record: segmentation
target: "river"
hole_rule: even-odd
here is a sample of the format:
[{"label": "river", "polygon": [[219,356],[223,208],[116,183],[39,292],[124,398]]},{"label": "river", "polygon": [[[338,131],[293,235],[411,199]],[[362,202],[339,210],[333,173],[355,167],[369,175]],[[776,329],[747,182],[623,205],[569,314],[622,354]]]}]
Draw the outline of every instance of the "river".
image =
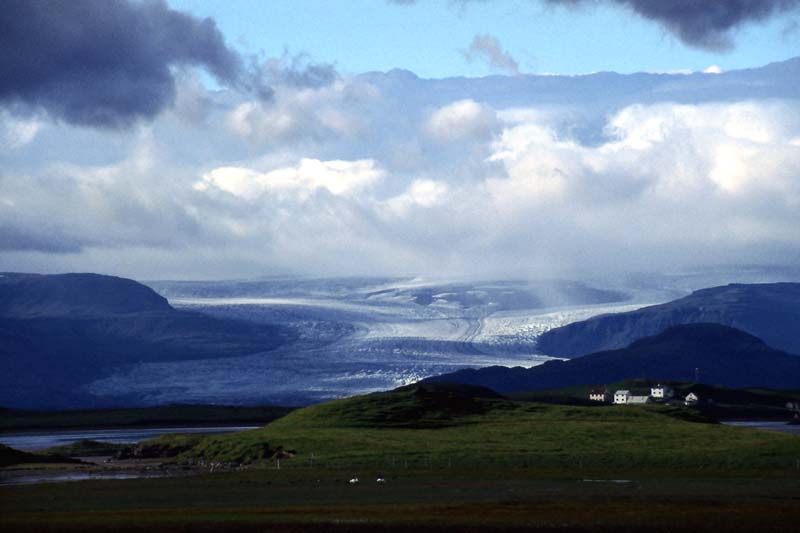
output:
[{"label": "river", "polygon": [[740,427],[747,427],[781,432],[796,435],[800,435],[800,425],[790,425],[783,421],[727,421],[722,424]]},{"label": "river", "polygon": [[213,427],[180,427],[146,428],[100,429],[50,430],[37,430],[0,433],[0,443],[19,450],[30,451],[56,446],[70,444],[83,439],[112,443],[133,443],[171,433],[177,433],[214,434],[254,429],[260,426],[217,426]]}]

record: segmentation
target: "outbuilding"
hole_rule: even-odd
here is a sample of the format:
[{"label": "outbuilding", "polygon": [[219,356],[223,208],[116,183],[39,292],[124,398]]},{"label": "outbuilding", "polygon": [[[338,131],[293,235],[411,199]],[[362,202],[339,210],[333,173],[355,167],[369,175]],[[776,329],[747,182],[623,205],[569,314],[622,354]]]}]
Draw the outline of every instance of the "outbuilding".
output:
[{"label": "outbuilding", "polygon": [[684,402],[686,406],[693,406],[698,404],[699,402],[699,396],[693,392],[690,392],[685,398]]},{"label": "outbuilding", "polygon": [[589,399],[592,401],[601,402],[605,403],[611,401],[611,394],[607,390],[603,389],[595,389],[590,391],[589,395]]}]

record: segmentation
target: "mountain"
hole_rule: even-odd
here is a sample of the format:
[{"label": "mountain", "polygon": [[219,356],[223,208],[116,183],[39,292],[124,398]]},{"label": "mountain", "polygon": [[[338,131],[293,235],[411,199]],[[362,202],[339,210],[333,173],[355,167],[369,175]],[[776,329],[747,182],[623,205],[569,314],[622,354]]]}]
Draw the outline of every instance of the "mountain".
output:
[{"label": "mountain", "polygon": [[730,327],[717,324],[699,323],[671,327],[662,333],[636,341],[624,349],[599,352],[567,361],[552,361],[527,369],[523,368],[493,367],[464,370],[431,378],[424,381],[468,384],[486,387],[501,393],[555,389],[579,385],[606,384],[637,377],[668,381],[694,381],[697,375],[699,382],[733,388],[760,387],[776,389],[800,389],[800,358],[771,348],[754,336]]},{"label": "mountain", "polygon": [[468,98],[488,103],[496,107],[530,106],[532,95],[539,104],[571,104],[611,102],[615,104],[635,102],[645,103],[665,101],[695,103],[699,101],[737,101],[756,98],[797,98],[796,80],[800,72],[800,56],[756,68],[729,71],[718,74],[696,72],[691,74],[646,72],[623,74],[612,72],[598,72],[582,75],[546,75],[528,74],[509,76],[496,75],[477,78],[456,77],[441,79],[423,79],[406,70],[396,69],[386,72],[370,72],[359,75],[357,79],[379,87],[383,95],[400,99],[414,98],[436,105]]},{"label": "mountain", "polygon": [[735,284],[698,290],[683,298],[663,304],[647,307],[629,312],[599,316],[550,330],[539,338],[537,349],[544,354],[561,357],[574,357],[593,352],[624,347],[638,339],[656,334],[673,325],[696,323],[715,323],[734,327],[758,337],[771,347],[800,355],[800,283],[767,283],[763,284]]},{"label": "mountain", "polygon": [[[151,289],[132,280],[94,274],[39,275],[34,274],[2,273],[0,277],[0,406],[26,408],[53,408],[103,406],[100,400],[82,392],[81,386],[107,374],[114,368],[145,361],[156,362],[231,357],[273,350],[290,339],[292,334],[285,328],[236,320],[217,318],[194,312],[178,311]],[[119,401],[127,405],[146,403],[143,398],[129,398]]]},{"label": "mountain", "polygon": [[71,274],[49,275],[2,273],[0,277],[0,317],[25,318],[66,316],[102,316],[112,313],[125,313],[155,311],[169,312],[173,310],[167,300],[149,288],[132,280],[117,277],[94,274]]}]

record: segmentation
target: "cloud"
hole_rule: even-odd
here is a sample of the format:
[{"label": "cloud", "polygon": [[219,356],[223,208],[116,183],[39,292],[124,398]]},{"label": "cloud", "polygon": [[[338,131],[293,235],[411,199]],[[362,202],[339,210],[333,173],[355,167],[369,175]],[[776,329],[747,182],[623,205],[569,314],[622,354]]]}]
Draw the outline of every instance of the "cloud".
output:
[{"label": "cloud", "polygon": [[426,130],[431,137],[442,142],[451,142],[467,138],[484,139],[490,137],[493,131],[499,124],[496,112],[491,107],[480,104],[470,99],[457,101],[442,107],[433,112],[426,126]]},{"label": "cloud", "polygon": [[300,88],[319,88],[331,84],[339,77],[334,65],[325,63],[312,63],[307,53],[291,54],[285,50],[282,56],[268,59],[259,66],[260,74],[272,85],[283,85]]},{"label": "cloud", "polygon": [[778,13],[786,12],[800,8],[800,0],[720,0],[708,1],[686,0],[543,0],[548,3],[575,6],[599,3],[612,3],[626,7],[643,17],[657,22],[689,46],[717,51],[727,50],[733,47],[733,42],[730,36],[731,31],[746,23],[763,21]]},{"label": "cloud", "polygon": [[201,191],[216,189],[227,192],[245,200],[256,200],[265,193],[274,192],[293,192],[304,198],[318,189],[324,189],[332,194],[342,196],[352,195],[382,179],[384,175],[383,171],[371,160],[343,161],[344,160],[322,161],[314,159],[302,159],[297,165],[273,170],[263,173],[245,167],[222,167],[214,169],[204,175],[202,180],[195,184],[195,189]]},{"label": "cloud", "polygon": [[407,215],[408,211],[415,207],[428,208],[432,208],[442,203],[446,198],[448,191],[448,186],[444,183],[426,179],[418,179],[413,181],[405,192],[399,195],[389,199],[386,203],[393,212],[402,216]]},{"label": "cloud", "polygon": [[31,143],[42,128],[42,122],[35,118],[18,118],[13,116],[7,111],[0,109],[0,152],[17,149]]},{"label": "cloud", "polygon": [[42,227],[39,231],[35,231],[30,228],[21,228],[14,225],[10,221],[0,222],[0,251],[34,251],[52,254],[73,253],[81,251],[81,244],[72,241],[69,237],[62,234],[56,227]]},{"label": "cloud", "polygon": [[238,104],[227,116],[227,128],[238,136],[256,145],[297,142],[319,142],[339,136],[348,137],[356,136],[365,128],[360,109],[367,103],[379,96],[376,90],[368,85],[350,81],[340,81],[319,86],[298,87],[296,79],[288,86],[284,83],[275,85],[274,96],[270,102],[250,100]]},{"label": "cloud", "polygon": [[511,73],[515,74],[519,73],[519,66],[516,60],[504,50],[497,38],[488,34],[482,34],[474,37],[468,49],[461,51],[467,61],[471,63],[476,61],[483,62],[493,69],[503,72]]},{"label": "cloud", "polygon": [[37,0],[6,0],[0,13],[0,104],[18,112],[45,111],[53,117],[72,124],[118,128],[128,126],[139,119],[151,119],[175,101],[175,68],[196,66],[205,69],[223,84],[255,91],[263,97],[270,96],[270,90],[248,74],[239,55],[229,47],[212,19],[201,19],[171,9],[161,0],[134,2],[123,0],[48,2]]},{"label": "cloud", "polygon": [[[276,81],[273,101],[267,105],[237,91],[209,91],[192,76],[178,75],[178,104],[149,122],[109,135],[108,131],[47,122],[21,146],[3,151],[0,184],[0,270],[98,270],[147,279],[193,277],[231,278],[290,272],[316,275],[407,274],[493,277],[559,275],[769,262],[794,263],[800,256],[800,110],[792,74],[796,61],[766,69],[708,75],[614,76],[616,91],[606,92],[608,76],[550,77],[495,77],[479,79],[424,80],[395,73],[341,76],[322,86],[301,87]],[[4,125],[14,131],[20,118],[8,116]],[[283,113],[291,127],[278,127]]]},{"label": "cloud", "polygon": [[[683,43],[693,47],[716,51],[726,51],[734,46],[730,33],[741,26],[749,23],[765,21],[775,15],[795,11],[800,8],[800,0],[551,0],[536,0],[545,4],[562,5],[575,8],[605,3],[623,6],[643,17],[656,22],[680,39]],[[451,3],[462,8],[471,3],[488,3],[494,0],[451,0]],[[797,21],[788,22],[783,34],[787,38],[796,31]],[[411,5],[416,4],[417,0],[389,0],[390,4]],[[498,58],[503,56],[501,49]]]},{"label": "cloud", "polygon": [[791,143],[800,126],[800,112],[788,102],[761,103],[743,102],[732,104],[681,105],[669,104],[627,106],[610,118],[606,128],[610,140],[593,148],[569,140],[559,139],[547,124],[523,124],[507,129],[495,144],[492,158],[504,164],[505,176],[490,180],[486,187],[511,226],[521,223],[523,212],[534,217],[524,219],[526,227],[543,223],[542,216],[559,221],[564,225],[553,230],[562,235],[563,243],[550,250],[554,257],[562,256],[573,243],[595,241],[597,245],[587,245],[599,258],[610,259],[609,253],[601,248],[608,245],[633,262],[645,249],[650,255],[679,257],[686,245],[696,246],[696,260],[706,253],[705,261],[721,256],[720,247],[741,252],[748,245],[779,240],[790,246],[800,245],[789,229],[799,222],[795,210],[800,204],[800,182],[794,177],[800,168],[800,153]]},{"label": "cloud", "polygon": [[25,173],[4,168],[0,173],[0,228],[3,228],[0,247],[7,251],[35,250],[44,252],[77,253],[93,248],[116,250],[140,247],[149,249],[181,247],[186,238],[200,243],[215,240],[218,234],[212,226],[195,217],[180,172],[164,164],[159,154],[157,144],[147,131],[136,135],[131,152],[122,160],[108,165],[82,165],[66,162],[45,162],[43,169],[35,173]]}]

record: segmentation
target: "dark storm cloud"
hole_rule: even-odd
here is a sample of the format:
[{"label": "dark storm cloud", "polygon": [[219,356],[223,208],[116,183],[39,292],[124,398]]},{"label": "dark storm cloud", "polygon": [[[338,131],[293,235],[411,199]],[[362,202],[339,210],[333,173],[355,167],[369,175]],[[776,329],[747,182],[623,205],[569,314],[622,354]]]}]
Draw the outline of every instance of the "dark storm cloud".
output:
[{"label": "dark storm cloud", "polygon": [[0,104],[17,111],[44,110],[53,116],[73,124],[113,127],[127,126],[139,118],[151,118],[173,103],[175,96],[175,80],[171,69],[183,66],[199,66],[208,71],[223,84],[253,91],[262,97],[270,97],[272,91],[247,74],[237,53],[227,46],[221,33],[211,18],[201,19],[170,9],[163,0],[132,2],[126,0],[4,0],[0,6]]},{"label": "dark storm cloud", "polygon": [[37,233],[28,229],[11,226],[0,223],[0,251],[8,252],[13,251],[32,251],[50,253],[76,253],[81,251],[84,247],[80,243],[72,239],[67,238],[55,231],[45,232],[45,234]]},{"label": "dark storm cloud", "polygon": [[610,3],[626,6],[645,18],[658,22],[686,44],[695,47],[713,50],[725,50],[732,46],[729,31],[745,23],[765,20],[775,14],[800,8],[800,0],[543,0],[548,3],[577,6],[601,3]]}]

